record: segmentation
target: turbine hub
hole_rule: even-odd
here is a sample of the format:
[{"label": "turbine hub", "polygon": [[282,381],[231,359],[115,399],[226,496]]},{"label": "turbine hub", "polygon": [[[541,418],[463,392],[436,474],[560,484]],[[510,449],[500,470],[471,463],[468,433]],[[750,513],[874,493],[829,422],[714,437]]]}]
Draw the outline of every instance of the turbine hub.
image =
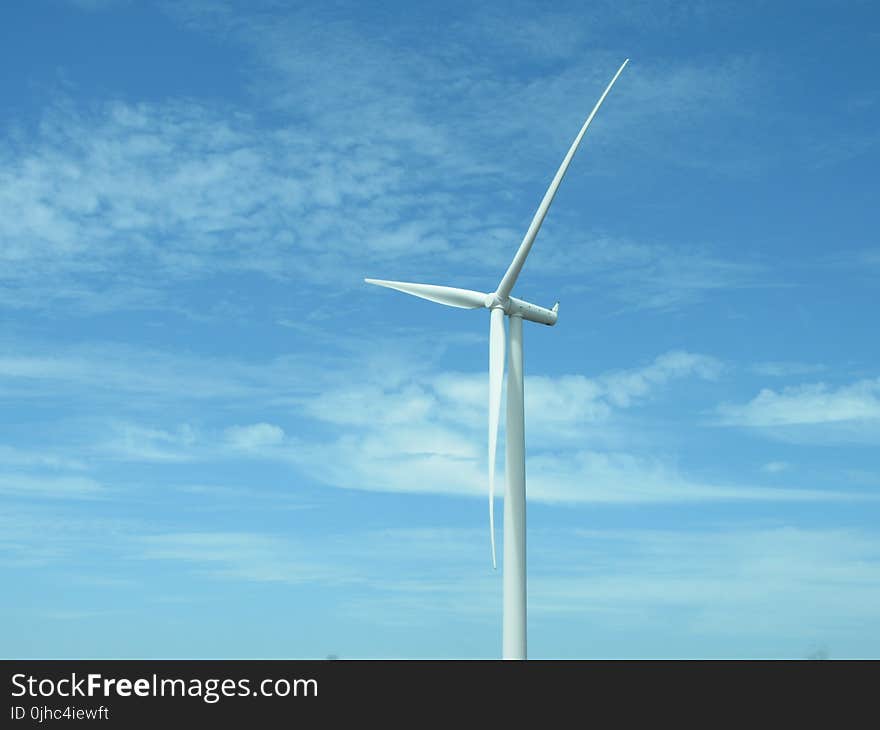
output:
[{"label": "turbine hub", "polygon": [[503,300],[496,292],[485,294],[484,306],[489,309],[500,308],[506,312],[508,307],[509,300],[505,299]]}]

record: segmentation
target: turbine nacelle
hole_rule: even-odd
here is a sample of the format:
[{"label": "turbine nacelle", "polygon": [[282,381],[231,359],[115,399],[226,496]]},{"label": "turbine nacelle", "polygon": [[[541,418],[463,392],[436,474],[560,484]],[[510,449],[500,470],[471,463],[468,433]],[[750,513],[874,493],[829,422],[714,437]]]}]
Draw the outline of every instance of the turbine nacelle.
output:
[{"label": "turbine nacelle", "polygon": [[526,320],[552,326],[556,324],[558,317],[558,311],[559,303],[557,302],[551,310],[514,297],[509,297],[506,312],[509,316],[519,316]]}]

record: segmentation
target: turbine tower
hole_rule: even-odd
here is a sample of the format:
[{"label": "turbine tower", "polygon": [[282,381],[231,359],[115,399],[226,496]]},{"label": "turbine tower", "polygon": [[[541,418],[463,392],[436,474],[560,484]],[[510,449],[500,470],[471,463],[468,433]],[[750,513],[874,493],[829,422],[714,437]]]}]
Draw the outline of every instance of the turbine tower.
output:
[{"label": "turbine tower", "polygon": [[495,467],[505,353],[504,316],[509,317],[506,428],[506,492],[504,502],[503,619],[502,656],[506,659],[525,659],[527,654],[526,623],[526,531],[524,412],[523,389],[523,319],[551,326],[557,322],[558,302],[550,310],[510,295],[560,184],[589,126],[629,59],[626,59],[607,86],[573,142],[548,188],[512,261],[495,291],[488,293],[450,287],[406,282],[366,279],[366,283],[397,290],[418,297],[457,308],[490,310],[489,354],[488,470],[489,492],[489,523],[492,564],[496,568],[494,513]]}]

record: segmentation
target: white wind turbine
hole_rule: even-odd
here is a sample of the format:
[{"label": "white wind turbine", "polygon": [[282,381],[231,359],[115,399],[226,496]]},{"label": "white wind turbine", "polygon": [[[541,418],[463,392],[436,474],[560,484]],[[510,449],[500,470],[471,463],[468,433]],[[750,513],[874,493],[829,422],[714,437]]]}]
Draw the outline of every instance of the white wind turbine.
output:
[{"label": "white wind turbine", "polygon": [[510,317],[509,332],[506,427],[506,469],[507,487],[504,502],[503,621],[503,659],[526,659],[526,613],[525,454],[524,429],[522,319],[552,326],[557,322],[558,303],[550,310],[510,296],[512,290],[559,186],[592,120],[629,60],[626,59],[605,89],[568,151],[549,187],[512,261],[496,290],[489,293],[450,287],[415,283],[365,279],[366,283],[393,289],[441,304],[466,309],[490,309],[488,453],[490,537],[493,569],[496,565],[494,518],[495,467],[505,350],[503,317]]}]

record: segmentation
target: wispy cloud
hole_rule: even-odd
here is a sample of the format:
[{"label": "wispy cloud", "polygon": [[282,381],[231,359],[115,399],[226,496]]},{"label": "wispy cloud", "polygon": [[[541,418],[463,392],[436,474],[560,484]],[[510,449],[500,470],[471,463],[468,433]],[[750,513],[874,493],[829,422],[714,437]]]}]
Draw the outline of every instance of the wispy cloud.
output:
[{"label": "wispy cloud", "polygon": [[175,462],[191,460],[194,455],[192,450],[199,440],[199,433],[190,424],[181,424],[172,431],[148,427],[133,423],[123,422],[112,425],[112,437],[106,442],[98,445],[96,451],[102,455],[125,461],[136,462],[152,461],[157,462]]},{"label": "wispy cloud", "polygon": [[[120,546],[120,540],[134,533],[136,527],[131,520],[108,519],[95,515],[87,516],[63,508],[71,504],[61,499],[49,501],[42,499],[31,500],[11,499],[12,494],[4,493],[4,508],[0,513],[0,562],[5,566],[77,566],[82,568],[96,552],[106,557],[108,545]],[[105,568],[103,575],[108,578],[113,571]]]},{"label": "wispy cloud", "polygon": [[67,347],[53,347],[15,342],[6,344],[6,354],[0,357],[0,392],[14,399],[45,398],[63,393],[70,397],[86,392],[96,405],[107,399],[118,405],[120,395],[148,397],[155,404],[164,404],[184,398],[188,400],[222,400],[227,402],[282,391],[292,395],[303,390],[299,384],[303,370],[308,367],[300,356],[280,356],[267,363],[254,364],[231,358],[212,358],[170,350],[152,349],[138,346],[100,343]]},{"label": "wispy cloud", "polygon": [[[291,464],[310,480],[340,488],[437,494],[482,495],[485,490],[485,427],[486,379],[484,374],[443,371],[428,350],[397,356],[391,348],[353,361],[346,358],[291,359],[283,357],[260,364],[227,359],[221,365],[210,359],[104,346],[47,356],[37,353],[0,359],[0,373],[16,387],[17,398],[42,398],[56,391],[87,399],[93,410],[104,400],[107,416],[91,419],[89,444],[79,450],[98,460],[132,463],[226,462],[243,459]],[[667,396],[667,392],[690,380],[716,380],[725,370],[723,363],[705,354],[671,350],[640,367],[588,375],[526,376],[526,402],[531,469],[530,496],[543,502],[661,502],[689,500],[777,500],[835,498],[804,483],[797,489],[762,489],[759,485],[698,481],[679,471],[674,454],[651,438],[637,438],[638,425],[626,415]],[[786,413],[793,395],[768,392],[744,407],[725,406],[725,423],[756,424],[783,423],[782,416],[757,416],[762,412]],[[195,404],[208,400],[240,418],[205,418]],[[868,393],[864,383],[853,392]]]},{"label": "wispy cloud", "polygon": [[[872,611],[880,595],[880,573],[876,545],[869,534],[854,530],[818,530],[784,526],[765,528],[744,528],[684,534],[671,532],[623,531],[616,533],[608,531],[581,532],[581,539],[568,543],[570,565],[598,565],[565,575],[536,577],[530,584],[536,613],[577,613],[596,621],[609,611],[628,624],[641,622],[646,611],[658,616],[667,608],[689,608],[677,614],[675,634],[695,638],[732,631],[747,642],[762,636],[768,651],[781,636],[787,639],[812,636],[846,638],[848,646],[855,647],[874,620]],[[846,585],[851,597],[843,607],[838,600],[840,585]],[[700,641],[694,641],[684,653],[699,656]],[[579,559],[589,551],[593,559]]]},{"label": "wispy cloud", "polygon": [[297,266],[296,257],[281,260],[282,252],[291,248],[291,234],[281,237],[285,204],[297,199],[301,186],[295,174],[280,177],[268,144],[240,114],[227,115],[194,104],[134,105],[114,101],[92,110],[80,110],[67,103],[47,112],[34,140],[0,147],[0,210],[6,213],[0,226],[4,278],[8,291],[6,306],[28,306],[49,295],[48,303],[88,296],[88,306],[118,308],[129,296],[134,304],[154,304],[163,283],[229,270],[279,273],[286,265]]},{"label": "wispy cloud", "polygon": [[48,449],[44,450],[24,449],[7,445],[0,444],[0,465],[22,468],[40,468],[54,470],[70,470],[77,471],[86,469],[88,465],[81,459],[73,458],[58,454]]},{"label": "wispy cloud", "polygon": [[773,377],[788,377],[813,374],[824,371],[827,367],[821,364],[815,364],[790,361],[769,361],[767,362],[761,362],[750,366],[749,370],[757,375]]},{"label": "wispy cloud", "polygon": [[10,496],[14,496],[40,499],[48,497],[53,498],[84,499],[99,497],[105,491],[105,487],[97,481],[91,478],[83,476],[48,475],[23,474],[19,473],[7,474],[0,473],[0,492]]},{"label": "wispy cloud", "polygon": [[763,388],[754,399],[742,405],[728,404],[720,408],[723,424],[753,427],[767,427],[837,423],[851,421],[860,422],[880,420],[880,379],[867,379],[835,388],[824,383],[818,383],[787,387],[780,391]]},{"label": "wispy cloud", "polygon": [[66,454],[64,448],[54,447],[41,450],[26,449],[0,444],[0,494],[19,500],[33,500],[40,502],[50,499],[91,499],[106,496],[108,489],[101,481],[88,473],[89,463],[78,454]]},{"label": "wispy cloud", "polygon": [[772,461],[764,464],[761,466],[762,471],[772,474],[776,474],[784,472],[792,468],[790,463],[783,461]]},{"label": "wispy cloud", "polygon": [[66,3],[85,11],[94,12],[124,6],[130,4],[131,0],[65,0]]},{"label": "wispy cloud", "polygon": [[[668,641],[648,642],[642,651],[667,656],[700,656],[707,637],[736,632],[746,655],[782,652],[802,656],[804,636],[856,648],[877,620],[872,608],[880,597],[880,560],[872,534],[856,530],[810,529],[782,525],[681,532],[669,530],[561,530],[534,533],[530,575],[530,612],[539,626],[548,620],[598,625],[606,632],[651,632],[662,621]],[[432,528],[397,528],[357,534],[334,546],[330,554],[342,566],[362,565],[369,592],[352,588],[344,613],[399,625],[430,623],[439,615],[484,620],[496,613],[499,585],[476,557],[485,553],[485,535],[475,530]],[[298,582],[307,577],[296,566],[296,558],[279,558],[278,551],[291,549],[246,535],[202,534],[161,536],[147,549],[150,559],[176,560],[215,577],[229,580]]]},{"label": "wispy cloud", "polygon": [[226,429],[225,434],[228,441],[236,448],[248,450],[277,445],[283,441],[285,436],[283,429],[276,425],[263,422],[244,426],[232,426]]},{"label": "wispy cloud", "polygon": [[[717,484],[693,479],[680,472],[670,454],[649,449],[644,453],[632,452],[633,439],[614,439],[622,412],[643,405],[680,381],[717,378],[724,368],[714,357],[678,351],[663,354],[642,368],[606,373],[593,378],[577,375],[526,378],[526,417],[529,428],[530,499],[547,502],[653,503],[714,500],[799,500],[836,499],[842,495],[815,489],[770,489],[750,484]],[[306,473],[321,482],[350,489],[480,495],[485,491],[484,439],[486,390],[485,376],[449,372],[432,376],[420,372],[417,380],[404,379],[389,387],[380,378],[317,394],[303,406],[312,416],[343,428],[343,434],[329,443],[300,439],[287,455]],[[594,445],[592,450],[583,448],[586,441]]]},{"label": "wispy cloud", "polygon": [[[381,370],[371,377],[369,369],[361,369],[361,381],[319,390],[302,402],[302,409],[312,417],[342,429],[342,434],[329,442],[316,442],[303,436],[287,454],[305,472],[321,482],[345,488],[455,494],[481,494],[485,488],[484,436],[487,387],[485,375],[466,373],[426,373],[419,369],[402,378],[386,381]],[[628,475],[618,469],[610,486],[618,488],[618,497],[610,497],[608,478],[599,490],[583,489],[583,482],[590,482],[589,473],[574,477],[584,467],[577,455],[586,427],[612,422],[615,413],[646,401],[677,379],[717,377],[722,365],[712,357],[684,352],[669,352],[642,368],[607,373],[592,379],[578,374],[558,377],[531,376],[526,378],[526,412],[531,434],[530,443],[540,459],[541,451],[552,448],[546,459],[553,466],[552,477],[543,480],[529,493],[538,500],[633,499],[636,492],[626,492],[626,479],[645,477],[633,468]],[[667,499],[673,484],[660,485],[657,478],[650,479],[657,492],[646,489],[639,492],[649,501]],[[636,458],[632,466],[644,464]]]},{"label": "wispy cloud", "polygon": [[792,386],[777,390],[764,388],[751,400],[743,404],[725,403],[717,408],[718,424],[753,429],[769,437],[789,442],[831,446],[841,443],[871,445],[880,443],[880,379],[868,378],[845,385],[834,386],[823,382]]},{"label": "wispy cloud", "polygon": [[608,374],[601,376],[600,381],[604,386],[609,401],[619,407],[626,407],[638,400],[646,397],[653,391],[675,380],[693,377],[709,380],[717,379],[723,368],[722,363],[713,357],[685,351],[670,351],[659,356],[649,365],[639,369]]},{"label": "wispy cloud", "polygon": [[[163,7],[187,27],[218,32],[255,62],[250,112],[207,101],[101,102],[86,108],[66,99],[45,110],[39,125],[12,133],[0,148],[0,305],[18,308],[72,306],[89,312],[185,308],[189,283],[230,273],[309,286],[349,288],[360,278],[354,273],[380,269],[404,277],[468,262],[470,277],[495,276],[508,259],[548,179],[591,104],[620,59],[588,46],[571,62],[541,66],[540,78],[530,79],[489,67],[464,46],[435,52],[429,45],[415,54],[387,27],[372,33],[333,14],[292,10],[271,16],[224,4],[174,3]],[[584,238],[582,218],[557,216],[554,234],[567,242],[564,272],[593,275],[630,306],[670,308],[690,302],[711,290],[754,284],[755,263],[733,261],[710,248],[656,242],[607,242],[600,233]],[[736,59],[701,65],[632,65],[624,87],[607,112],[621,131],[612,142],[597,133],[591,154],[650,137],[638,152],[720,166],[687,144],[669,154],[669,129],[711,115],[721,121],[745,112],[739,102],[756,75],[747,61]],[[537,54],[590,43],[563,12],[537,24],[555,41],[549,47],[517,19],[476,11],[455,25],[503,42],[530,46]],[[536,256],[531,268],[554,270],[553,259]],[[613,274],[600,264],[614,250]],[[521,29],[516,33],[498,33],[497,23]]]},{"label": "wispy cloud", "polygon": [[805,501],[845,499],[853,495],[830,491],[805,488],[785,489],[738,483],[714,483],[696,480],[685,475],[667,458],[643,456],[629,453],[578,451],[560,458],[554,453],[539,454],[530,459],[530,472],[534,475],[529,481],[529,496],[545,502],[586,502],[620,504],[716,501]]},{"label": "wispy cloud", "polygon": [[861,262],[870,266],[880,268],[880,248],[872,248],[862,252],[861,258]]},{"label": "wispy cloud", "polygon": [[[715,292],[778,285],[769,276],[764,264],[748,259],[732,260],[712,246],[673,246],[658,242],[622,240],[599,233],[585,233],[579,230],[566,230],[557,232],[549,232],[547,244],[532,268],[551,273],[563,282],[563,293],[605,297],[627,309],[652,309],[669,310],[692,304]],[[571,259],[576,259],[579,263],[572,268]]]},{"label": "wispy cloud", "polygon": [[142,546],[141,559],[185,562],[212,576],[239,580],[263,582],[299,583],[318,580],[323,581],[353,580],[355,574],[349,568],[320,563],[309,549],[302,545],[297,546],[282,538],[256,533],[189,532],[185,533],[170,533],[141,537],[136,541]]},{"label": "wispy cloud", "polygon": [[[406,380],[386,381],[383,371],[377,371],[373,380],[352,385],[345,389],[334,388],[316,393],[314,399],[306,402],[305,407],[310,414],[322,420],[355,425],[375,422],[405,424],[424,417],[441,417],[447,421],[470,422],[478,415],[481,422],[489,388],[484,374],[460,372],[427,374],[411,370]],[[576,374],[554,377],[526,375],[527,385],[525,389],[529,419],[537,418],[540,426],[606,419],[613,409],[628,408],[653,396],[667,384],[686,378],[715,379],[723,369],[721,362],[710,356],[682,351],[670,351],[659,356],[652,362],[642,367],[604,373],[593,378]],[[368,406],[377,402],[384,404],[381,412],[373,413]]]},{"label": "wispy cloud", "polygon": [[[746,656],[803,656],[807,639],[831,646],[837,655],[874,653],[868,637],[876,635],[876,606],[880,600],[880,557],[876,535],[866,529],[810,528],[794,524],[754,525],[732,523],[684,529],[531,528],[530,533],[530,611],[538,635],[547,621],[610,637],[614,655],[624,650],[654,656],[694,656],[731,654],[730,633],[736,633],[736,650]],[[89,565],[89,556],[100,555],[108,578],[106,555],[116,555],[121,577],[137,564],[163,566],[151,580],[151,590],[160,592],[175,584],[171,576],[186,575],[187,584],[203,592],[216,583],[243,585],[257,583],[319,588],[345,587],[345,600],[331,608],[337,619],[381,625],[433,625],[439,620],[496,622],[501,580],[489,569],[485,531],[445,526],[401,527],[299,535],[221,529],[161,530],[145,521],[123,524],[41,513],[0,516],[0,543],[27,562],[65,567]],[[104,609],[85,600],[74,608],[59,609],[59,618],[79,618]],[[547,654],[566,653],[549,635],[540,643]],[[635,649],[624,636],[643,636]],[[303,605],[299,615],[306,617],[316,608]],[[177,587],[178,601],[188,598]]]}]

